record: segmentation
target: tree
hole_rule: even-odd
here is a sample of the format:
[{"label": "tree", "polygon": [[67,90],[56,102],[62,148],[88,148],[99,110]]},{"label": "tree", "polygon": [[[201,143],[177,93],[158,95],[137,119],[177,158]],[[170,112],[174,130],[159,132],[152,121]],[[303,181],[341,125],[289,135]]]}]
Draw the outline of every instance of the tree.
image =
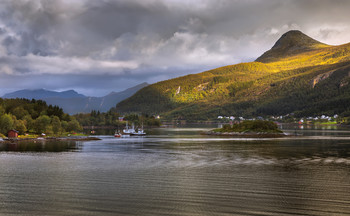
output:
[{"label": "tree", "polygon": [[55,116],[53,116],[51,121],[52,129],[52,130],[54,134],[58,134],[61,133],[62,129],[61,123],[59,117]]},{"label": "tree", "polygon": [[74,119],[74,120],[69,121],[67,127],[67,131],[69,132],[73,132],[82,131],[82,128],[78,121]]},{"label": "tree", "polygon": [[24,134],[27,130],[27,129],[24,123],[24,120],[17,120],[16,122],[15,120],[15,124],[14,128],[18,131],[19,131],[19,134]]},{"label": "tree", "polygon": [[4,113],[5,115],[5,111],[4,107],[0,106],[0,115],[1,117]]},{"label": "tree", "polygon": [[28,131],[34,130],[33,129],[34,121],[31,116],[32,115],[27,115],[23,117],[24,123]]},{"label": "tree", "polygon": [[39,117],[34,121],[34,128],[35,132],[40,133],[46,132],[47,128],[49,125],[51,121],[50,117],[46,115],[43,115]]},{"label": "tree", "polygon": [[29,114],[28,111],[27,111],[22,107],[16,107],[11,113],[15,116],[16,116],[17,119],[23,119],[23,117]]},{"label": "tree", "polygon": [[62,131],[65,132],[63,131],[68,131],[67,128],[68,126],[68,122],[63,120],[61,122]]},{"label": "tree", "polygon": [[11,115],[9,114],[5,114],[0,117],[0,132],[3,134],[5,134],[9,131],[7,130],[15,129],[13,128],[14,124],[13,119]]}]

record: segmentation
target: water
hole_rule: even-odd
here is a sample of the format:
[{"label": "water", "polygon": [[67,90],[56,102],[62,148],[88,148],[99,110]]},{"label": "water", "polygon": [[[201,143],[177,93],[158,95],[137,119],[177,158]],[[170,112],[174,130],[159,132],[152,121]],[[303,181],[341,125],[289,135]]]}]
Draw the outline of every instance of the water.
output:
[{"label": "water", "polygon": [[73,141],[69,140],[58,140],[52,139],[44,140],[46,139],[38,140],[40,139],[36,140],[24,140],[8,142],[0,143],[0,152],[2,151],[15,152],[54,152],[71,151],[78,150],[80,145]]},{"label": "water", "polygon": [[350,133],[348,129],[334,128],[324,129],[312,128],[305,130],[290,128],[285,130],[306,134],[302,137],[283,139],[242,139],[201,136],[198,128],[176,128],[174,129],[153,129],[147,137],[133,138],[114,138],[110,136],[101,136],[102,140],[78,143],[75,150],[55,152],[46,151],[36,152],[0,152],[0,215],[350,215]]}]

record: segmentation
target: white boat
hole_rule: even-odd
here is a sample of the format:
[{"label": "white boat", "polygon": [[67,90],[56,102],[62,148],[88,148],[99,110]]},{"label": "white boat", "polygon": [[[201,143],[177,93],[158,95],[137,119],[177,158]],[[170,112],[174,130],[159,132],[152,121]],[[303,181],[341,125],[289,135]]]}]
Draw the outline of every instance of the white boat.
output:
[{"label": "white boat", "polygon": [[143,129],[143,124],[142,123],[142,128],[140,129],[139,129],[130,135],[138,136],[142,136],[146,135],[146,134]]},{"label": "white boat", "polygon": [[133,135],[131,134],[136,133],[135,129],[134,128],[134,124],[132,124],[132,128],[129,128],[128,123],[129,122],[126,122],[126,126],[124,130],[123,128],[123,135]]},{"label": "white boat", "polygon": [[147,134],[143,131],[145,130],[139,130],[136,132],[131,134],[131,135],[138,136],[143,136]]}]

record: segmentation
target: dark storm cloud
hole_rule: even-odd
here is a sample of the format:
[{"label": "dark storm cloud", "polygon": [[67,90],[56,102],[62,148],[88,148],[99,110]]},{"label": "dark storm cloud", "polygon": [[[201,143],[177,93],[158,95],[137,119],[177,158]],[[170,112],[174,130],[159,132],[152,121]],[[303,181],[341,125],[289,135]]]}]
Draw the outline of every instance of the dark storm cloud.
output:
[{"label": "dark storm cloud", "polygon": [[[45,87],[51,89],[80,89],[85,92],[104,92],[123,89],[144,81],[153,82],[186,74],[198,72],[219,66],[253,60],[271,47],[282,34],[291,29],[298,29],[323,42],[337,44],[348,42],[350,37],[349,15],[350,1],[342,0],[261,0],[242,1],[234,0],[197,0],[187,1],[165,0],[105,0],[101,1],[75,0],[43,0],[39,1],[19,0],[0,0],[0,76],[3,80],[19,78],[26,81],[15,85],[19,88],[30,87],[34,88]],[[1,81],[2,91],[10,87],[9,82]]]}]

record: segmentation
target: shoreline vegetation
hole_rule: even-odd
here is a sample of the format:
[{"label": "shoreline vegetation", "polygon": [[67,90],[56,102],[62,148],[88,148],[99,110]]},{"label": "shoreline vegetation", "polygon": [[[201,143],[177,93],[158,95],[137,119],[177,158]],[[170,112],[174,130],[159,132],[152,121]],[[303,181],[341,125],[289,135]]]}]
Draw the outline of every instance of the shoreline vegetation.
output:
[{"label": "shoreline vegetation", "polygon": [[74,118],[82,125],[83,129],[88,129],[92,130],[97,129],[107,129],[122,130],[127,125],[125,124],[134,125],[135,129],[143,127],[143,128],[147,128],[160,127],[161,123],[159,119],[155,118],[155,116],[152,116],[140,114],[134,114],[122,115],[117,112],[113,107],[110,111],[106,112],[93,111],[90,113],[84,113],[74,115]]},{"label": "shoreline vegetation", "polygon": [[[99,127],[104,128],[108,128],[120,130],[128,123],[135,126],[135,128],[146,127],[144,128],[159,127],[161,121],[153,116],[133,114],[123,116],[118,113],[115,108],[111,108],[108,112],[91,111],[91,113],[71,115],[63,112],[61,107],[49,105],[44,101],[40,100],[16,99],[4,99],[0,98],[0,138],[7,139],[9,131],[16,131],[16,139],[22,139],[26,138],[31,139],[36,139],[40,137],[47,139],[54,137],[65,137],[69,135],[78,134],[83,132],[84,128],[89,128],[89,124],[92,132]],[[80,134],[85,137],[87,135]]]},{"label": "shoreline vegetation", "polygon": [[209,131],[205,133],[206,135],[227,136],[231,136],[243,138],[275,138],[289,136],[283,132],[284,131],[279,130],[277,124],[271,121],[259,120],[247,120],[236,124],[231,124],[233,125],[227,124],[223,125],[223,127]]},{"label": "shoreline vegetation", "polygon": [[47,105],[43,100],[11,99],[4,99],[0,98],[0,137],[5,138],[10,130],[15,130],[19,136],[24,136],[28,138],[35,138],[40,134],[44,134],[52,137],[55,136],[60,137],[82,131],[81,124],[73,117],[63,112],[62,108],[57,106]]}]

